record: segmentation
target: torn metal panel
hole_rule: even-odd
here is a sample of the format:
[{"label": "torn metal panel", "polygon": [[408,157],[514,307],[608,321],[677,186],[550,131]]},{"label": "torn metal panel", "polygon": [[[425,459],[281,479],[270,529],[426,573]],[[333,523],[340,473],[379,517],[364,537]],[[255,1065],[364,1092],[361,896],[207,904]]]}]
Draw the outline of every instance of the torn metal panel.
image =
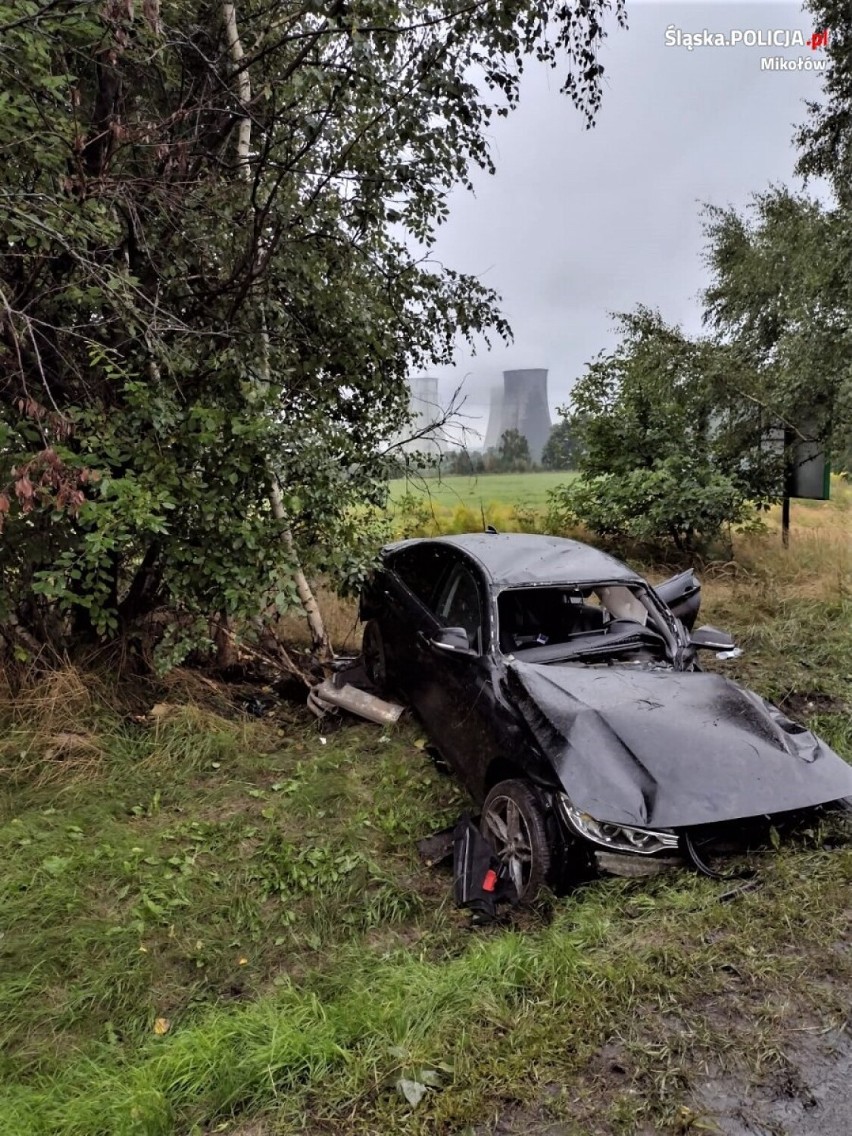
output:
[{"label": "torn metal panel", "polygon": [[418,853],[426,867],[434,867],[442,864],[451,859],[454,853],[454,839],[455,825],[451,825],[427,837],[423,838],[417,842]]},{"label": "torn metal panel", "polygon": [[656,585],[654,589],[657,595],[689,631],[693,627],[701,602],[701,584],[693,569],[688,569]]}]

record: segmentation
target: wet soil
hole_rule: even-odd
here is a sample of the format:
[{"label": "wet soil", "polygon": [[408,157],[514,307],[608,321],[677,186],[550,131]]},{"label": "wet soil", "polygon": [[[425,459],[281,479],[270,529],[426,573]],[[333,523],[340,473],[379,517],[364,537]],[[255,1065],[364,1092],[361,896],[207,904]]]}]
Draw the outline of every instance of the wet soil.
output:
[{"label": "wet soil", "polygon": [[[750,1081],[745,1074],[710,1072],[692,1078],[692,1091],[680,1111],[681,1121],[663,1129],[647,1124],[634,1130],[631,1136],[660,1136],[664,1133],[715,1133],[719,1136],[849,1136],[852,1131],[852,1038],[843,1030],[826,1033],[801,1033],[800,1039],[787,1048],[783,1065],[761,1081]],[[606,1097],[622,1092],[629,1081],[627,1064],[617,1046],[606,1046],[594,1062],[593,1080],[597,1082],[597,1106],[583,1093],[568,1109],[570,1120],[554,1120],[545,1100],[539,1105],[502,1105],[493,1119],[472,1129],[474,1136],[610,1136],[625,1129],[612,1127],[606,1114]],[[546,1086],[542,1096],[559,1096],[560,1086]]]},{"label": "wet soil", "polygon": [[[698,1049],[678,1062],[674,1047],[660,1059],[664,1065],[638,1063],[635,1042],[643,1037],[643,1021],[660,1028],[644,1036],[647,1043],[668,1035],[674,1043],[690,1026],[681,1015],[661,1014],[651,1006],[635,1013],[640,1027],[632,1041],[613,1037],[590,1056],[581,1072],[564,1083],[543,1083],[532,1101],[495,1100],[492,1113],[471,1130],[473,1136],[683,1136],[688,1133],[724,1136],[850,1136],[852,1132],[852,1022],[836,1018],[828,1028],[807,1004],[750,990],[743,1000],[713,999],[692,1008],[696,1016],[724,1032],[732,1044]],[[738,1036],[740,1020],[761,1009],[784,1009],[777,1023],[773,1047],[760,1055],[748,1053],[746,1036]],[[845,984],[828,982],[825,997],[845,999]],[[667,1121],[652,1121],[645,1108],[655,1098],[657,1116],[666,1115]],[[663,1088],[658,1073],[664,1071],[670,1086]],[[848,950],[846,942],[836,944],[839,952]]]},{"label": "wet soil", "polygon": [[786,1049],[784,1066],[771,1077],[756,1084],[733,1076],[719,1077],[709,1076],[695,1083],[693,1106],[705,1122],[713,1122],[716,1130],[726,1136],[848,1136],[852,1131],[852,1040],[845,1029],[821,1034],[802,1033],[797,1041]]},{"label": "wet soil", "polygon": [[819,714],[841,713],[845,712],[844,703],[839,699],[819,691],[789,691],[778,703],[779,708],[787,715],[796,720],[802,720],[810,715]]}]

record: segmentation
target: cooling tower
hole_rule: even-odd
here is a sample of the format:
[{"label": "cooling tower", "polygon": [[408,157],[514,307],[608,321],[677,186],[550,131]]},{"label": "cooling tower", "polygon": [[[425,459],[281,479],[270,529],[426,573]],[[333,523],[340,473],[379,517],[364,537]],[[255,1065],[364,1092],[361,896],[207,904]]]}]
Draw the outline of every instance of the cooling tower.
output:
[{"label": "cooling tower", "polygon": [[504,385],[500,435],[507,430],[514,429],[527,438],[531,460],[535,463],[540,462],[544,447],[549,437],[552,428],[547,393],[547,369],[524,369],[503,371]]},{"label": "cooling tower", "polygon": [[490,404],[487,428],[483,449],[487,451],[491,449],[498,449],[503,431],[503,390],[498,387],[492,387],[490,394]]},{"label": "cooling tower", "polygon": [[418,415],[418,421],[422,420],[426,423],[431,423],[441,416],[438,391],[438,378],[433,376],[420,376],[411,379],[409,384],[411,393],[411,410]]},{"label": "cooling tower", "polygon": [[439,442],[441,429],[438,425],[433,433],[422,433],[434,424],[440,422],[443,412],[439,401],[438,378],[434,376],[419,376],[409,380],[410,396],[410,407],[413,417],[407,432],[415,437],[403,447],[407,451],[416,451],[427,454],[441,454]]}]

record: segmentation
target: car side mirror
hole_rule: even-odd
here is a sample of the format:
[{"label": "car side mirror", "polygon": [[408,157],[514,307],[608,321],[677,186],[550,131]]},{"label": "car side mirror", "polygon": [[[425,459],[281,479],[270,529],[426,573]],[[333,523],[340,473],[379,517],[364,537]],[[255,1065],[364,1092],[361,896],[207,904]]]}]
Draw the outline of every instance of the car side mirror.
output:
[{"label": "car side mirror", "polygon": [[471,649],[467,631],[461,627],[442,627],[429,640],[431,646],[442,651],[471,654],[475,653]]},{"label": "car side mirror", "polygon": [[733,639],[730,634],[711,626],[702,626],[690,634],[690,646],[700,649],[713,649],[721,651],[731,651],[735,646]]}]

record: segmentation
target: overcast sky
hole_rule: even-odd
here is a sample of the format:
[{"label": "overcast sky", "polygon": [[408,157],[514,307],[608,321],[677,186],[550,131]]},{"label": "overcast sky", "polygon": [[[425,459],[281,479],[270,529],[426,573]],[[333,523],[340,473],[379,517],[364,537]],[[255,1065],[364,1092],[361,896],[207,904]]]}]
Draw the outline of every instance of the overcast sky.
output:
[{"label": "overcast sky", "polygon": [[[794,183],[792,133],[804,116],[803,99],[819,97],[820,81],[815,70],[761,70],[762,56],[819,59],[823,53],[802,46],[667,47],[666,28],[689,32],[798,30],[810,37],[811,19],[797,4],[771,1],[697,3],[628,0],[628,30],[612,25],[600,58],[606,69],[603,103],[594,130],[587,131],[568,97],[559,94],[559,73],[533,65],[524,80],[520,109],[498,122],[490,134],[497,175],[475,177],[476,194],[455,193],[449,222],[441,229],[436,254],[444,264],[474,274],[499,293],[516,338],[511,346],[458,356],[457,366],[440,371],[442,398],[464,378],[468,414],[486,416],[489,387],[501,384],[502,370],[515,367],[548,367],[551,409],[561,404],[587,361],[614,342],[610,313],[645,303],[691,332],[700,330],[700,290],[708,282],[702,261],[701,202],[743,207],[751,195],[774,182]],[[469,422],[484,434],[485,420]]]}]

